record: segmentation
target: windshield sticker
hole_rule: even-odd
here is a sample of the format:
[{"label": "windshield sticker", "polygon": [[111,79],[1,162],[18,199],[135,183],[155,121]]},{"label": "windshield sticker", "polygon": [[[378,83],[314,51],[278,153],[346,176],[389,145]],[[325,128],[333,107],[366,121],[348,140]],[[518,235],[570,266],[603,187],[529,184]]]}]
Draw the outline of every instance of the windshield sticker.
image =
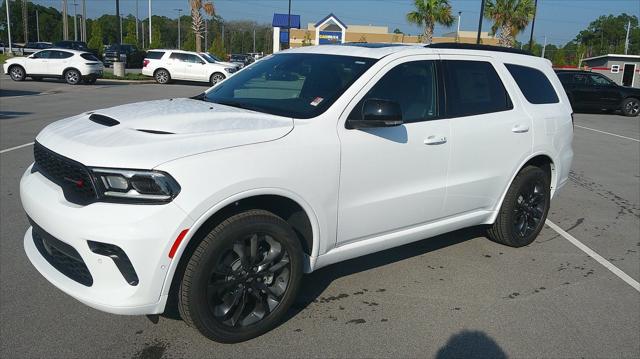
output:
[{"label": "windshield sticker", "polygon": [[321,97],[317,97],[309,104],[313,106],[314,106],[314,107],[319,105],[323,100],[323,98]]}]

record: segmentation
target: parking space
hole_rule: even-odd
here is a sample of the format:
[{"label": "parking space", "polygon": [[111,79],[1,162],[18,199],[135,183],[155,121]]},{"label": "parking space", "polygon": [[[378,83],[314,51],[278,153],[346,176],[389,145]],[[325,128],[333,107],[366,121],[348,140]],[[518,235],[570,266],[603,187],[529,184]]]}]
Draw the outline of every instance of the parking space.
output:
[{"label": "parking space", "polygon": [[[5,151],[29,143],[42,128],[53,121],[85,111],[143,100],[191,96],[202,92],[207,87],[179,84],[69,86],[57,81],[15,83],[4,77],[0,78],[0,200],[0,357],[111,357],[134,358],[185,357],[462,357],[470,354],[487,357],[640,357],[640,292],[548,226],[529,247],[515,249],[489,242],[477,228],[463,230],[326,267],[305,277],[302,291],[287,320],[273,331],[243,344],[225,345],[210,342],[178,320],[162,317],[157,325],[143,317],[116,316],[92,310],[56,289],[37,273],[24,254],[21,242],[28,223],[20,204],[18,189],[19,177],[32,160],[31,146]],[[640,281],[640,119],[614,115],[577,114],[574,143],[575,157],[570,180],[553,202],[548,219],[636,281]]]}]

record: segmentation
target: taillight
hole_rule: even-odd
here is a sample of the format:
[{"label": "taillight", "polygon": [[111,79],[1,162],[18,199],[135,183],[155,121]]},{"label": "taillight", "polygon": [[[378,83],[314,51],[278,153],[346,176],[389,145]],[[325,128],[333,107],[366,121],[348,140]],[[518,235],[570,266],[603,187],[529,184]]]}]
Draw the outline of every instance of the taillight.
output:
[{"label": "taillight", "polygon": [[148,59],[144,59],[143,62],[143,67],[146,67],[149,63],[150,61]]}]

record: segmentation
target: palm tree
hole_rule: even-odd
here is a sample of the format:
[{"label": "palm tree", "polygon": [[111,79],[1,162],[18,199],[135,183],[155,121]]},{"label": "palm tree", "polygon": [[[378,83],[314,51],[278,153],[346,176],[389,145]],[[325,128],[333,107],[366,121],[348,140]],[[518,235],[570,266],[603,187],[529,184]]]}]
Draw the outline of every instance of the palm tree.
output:
[{"label": "palm tree", "polygon": [[494,23],[491,29],[491,33],[495,34],[500,30],[498,37],[499,45],[507,47],[512,47],[514,43],[516,35],[524,30],[529,23],[533,18],[535,11],[535,7],[532,0],[488,0],[485,7],[484,17],[493,20]]},{"label": "palm tree", "polygon": [[432,41],[434,29],[436,23],[442,24],[450,27],[454,20],[451,11],[451,7],[448,0],[414,0],[415,10],[408,13],[406,16],[408,22],[424,27],[424,34],[422,37],[423,42],[427,43],[431,43]]},{"label": "palm tree", "polygon": [[190,0],[191,13],[192,19],[192,28],[196,38],[196,52],[202,52],[203,27],[204,23],[204,18],[202,12],[203,10],[206,15],[212,16],[215,12],[214,4],[211,1],[205,2],[202,0]]}]

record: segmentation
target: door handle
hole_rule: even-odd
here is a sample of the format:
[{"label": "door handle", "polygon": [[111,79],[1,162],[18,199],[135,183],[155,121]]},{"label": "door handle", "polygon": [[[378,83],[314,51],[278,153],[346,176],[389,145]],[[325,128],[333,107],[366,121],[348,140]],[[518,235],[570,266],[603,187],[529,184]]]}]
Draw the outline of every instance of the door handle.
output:
[{"label": "door handle", "polygon": [[529,131],[529,126],[520,124],[517,124],[513,126],[512,131],[514,133],[525,133]]},{"label": "door handle", "polygon": [[447,138],[444,136],[440,136],[430,135],[432,136],[428,136],[424,141],[424,144],[427,145],[436,145],[443,144],[447,142]]}]

